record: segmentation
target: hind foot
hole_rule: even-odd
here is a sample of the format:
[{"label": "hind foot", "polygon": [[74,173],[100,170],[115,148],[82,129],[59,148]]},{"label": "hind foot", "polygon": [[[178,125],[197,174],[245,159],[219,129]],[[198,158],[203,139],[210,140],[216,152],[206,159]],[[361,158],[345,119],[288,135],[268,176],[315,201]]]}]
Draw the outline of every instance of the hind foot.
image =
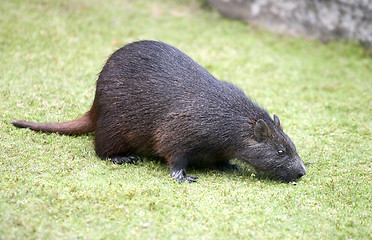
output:
[{"label": "hind foot", "polygon": [[194,176],[188,176],[186,175],[186,171],[185,169],[181,169],[179,170],[171,170],[171,176],[180,183],[185,182],[183,181],[188,181],[189,183],[196,182],[198,178]]},{"label": "hind foot", "polygon": [[141,159],[137,156],[128,156],[126,157],[114,157],[110,159],[111,162],[117,164],[121,164],[125,163],[134,164],[139,160]]}]

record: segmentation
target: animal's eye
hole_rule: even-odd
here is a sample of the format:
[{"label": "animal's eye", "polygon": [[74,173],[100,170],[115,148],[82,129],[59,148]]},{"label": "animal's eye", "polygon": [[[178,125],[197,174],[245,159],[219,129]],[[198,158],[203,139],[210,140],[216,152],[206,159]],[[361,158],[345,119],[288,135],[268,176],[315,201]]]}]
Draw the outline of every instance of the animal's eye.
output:
[{"label": "animal's eye", "polygon": [[279,156],[283,156],[287,153],[283,150],[278,150],[277,153]]}]

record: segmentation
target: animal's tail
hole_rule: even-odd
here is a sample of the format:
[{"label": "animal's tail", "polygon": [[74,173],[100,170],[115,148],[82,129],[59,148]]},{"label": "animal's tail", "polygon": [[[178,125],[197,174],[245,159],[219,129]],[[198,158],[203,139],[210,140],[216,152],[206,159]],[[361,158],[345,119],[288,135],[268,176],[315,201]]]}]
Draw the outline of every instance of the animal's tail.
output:
[{"label": "animal's tail", "polygon": [[57,133],[62,134],[69,134],[74,135],[86,133],[94,131],[96,126],[96,113],[95,104],[93,104],[92,108],[86,113],[82,116],[74,120],[65,122],[55,123],[41,123],[33,122],[18,120],[12,120],[11,122],[14,126],[22,128],[29,128],[36,131],[49,132]]}]

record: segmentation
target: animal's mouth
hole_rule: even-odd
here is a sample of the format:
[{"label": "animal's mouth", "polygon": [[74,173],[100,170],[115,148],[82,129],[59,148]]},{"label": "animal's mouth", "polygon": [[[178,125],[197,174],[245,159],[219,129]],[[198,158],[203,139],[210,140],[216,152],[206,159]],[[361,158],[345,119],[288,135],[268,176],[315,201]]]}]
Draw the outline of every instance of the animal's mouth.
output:
[{"label": "animal's mouth", "polygon": [[285,176],[279,176],[275,177],[275,179],[281,181],[289,183],[290,182],[298,180],[307,173],[305,172],[307,171],[300,171],[297,175]]},{"label": "animal's mouth", "polygon": [[259,171],[263,174],[272,179],[276,181],[286,182],[287,183],[299,180],[302,177],[306,174],[306,169],[302,167],[303,168],[297,169],[295,170],[297,171],[281,171],[277,172],[269,171]]},{"label": "animal's mouth", "polygon": [[296,171],[286,171],[283,169],[275,169],[280,171],[276,172],[275,172],[270,169],[262,169],[255,167],[255,170],[260,173],[264,175],[273,180],[278,181],[286,182],[287,183],[295,181],[299,179],[306,174],[306,169],[303,167],[300,169]]},{"label": "animal's mouth", "polygon": [[283,181],[288,183],[294,181],[298,180],[306,174],[306,170],[303,164],[301,164],[301,165],[293,169],[281,172],[281,174],[276,175],[276,177],[273,177],[277,180]]},{"label": "animal's mouth", "polygon": [[306,171],[302,172],[300,172],[297,174],[285,174],[279,175],[276,173],[269,172],[256,169],[254,169],[258,172],[264,176],[265,176],[270,179],[281,182],[288,183],[292,182],[297,181],[304,175],[306,174]]}]

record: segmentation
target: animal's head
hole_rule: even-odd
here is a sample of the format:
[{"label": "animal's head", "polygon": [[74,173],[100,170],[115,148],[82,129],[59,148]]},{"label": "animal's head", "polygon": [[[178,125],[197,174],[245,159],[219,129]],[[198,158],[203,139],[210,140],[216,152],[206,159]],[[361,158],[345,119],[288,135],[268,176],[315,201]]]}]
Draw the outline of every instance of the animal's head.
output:
[{"label": "animal's head", "polygon": [[267,120],[260,119],[255,122],[253,126],[253,140],[250,140],[249,146],[242,157],[242,160],[246,161],[256,169],[257,171],[262,172],[275,179],[282,180],[288,182],[296,180],[306,174],[306,170],[302,161],[298,154],[296,149],[290,138],[283,132],[280,121],[277,115],[274,114],[274,119],[265,119]]}]

